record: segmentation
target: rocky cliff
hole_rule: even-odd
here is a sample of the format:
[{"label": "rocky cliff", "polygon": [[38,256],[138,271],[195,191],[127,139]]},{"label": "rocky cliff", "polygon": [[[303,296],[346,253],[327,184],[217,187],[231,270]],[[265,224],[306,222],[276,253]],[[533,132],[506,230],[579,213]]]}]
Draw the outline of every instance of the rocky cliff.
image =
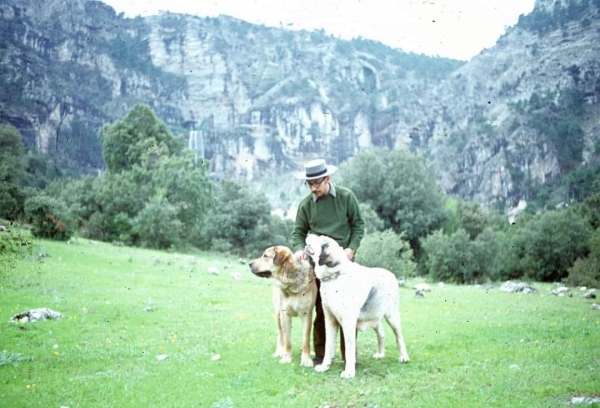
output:
[{"label": "rocky cliff", "polygon": [[228,17],[204,18],[168,13],[145,18],[127,19],[99,1],[80,0],[0,0],[0,77],[3,88],[0,97],[0,121],[16,124],[28,142],[43,151],[63,151],[86,167],[102,167],[97,131],[103,124],[120,118],[135,103],[147,103],[202,157],[211,161],[211,171],[215,176],[247,180],[298,170],[304,160],[319,155],[339,164],[359,151],[374,146],[412,150],[439,164],[441,182],[445,191],[488,204],[502,201],[514,206],[526,193],[523,186],[548,182],[569,170],[557,142],[531,123],[523,110],[526,102],[530,114],[532,97],[558,102],[566,92],[579,91],[587,101],[580,121],[584,134],[579,162],[592,161],[596,156],[594,144],[600,137],[599,111],[600,81],[600,22],[597,1],[593,0],[556,26],[555,20],[544,21],[557,9],[556,3],[539,0],[533,13],[501,37],[494,48],[486,50],[468,63],[408,54],[367,40],[342,41],[319,32],[290,31],[253,25]]}]

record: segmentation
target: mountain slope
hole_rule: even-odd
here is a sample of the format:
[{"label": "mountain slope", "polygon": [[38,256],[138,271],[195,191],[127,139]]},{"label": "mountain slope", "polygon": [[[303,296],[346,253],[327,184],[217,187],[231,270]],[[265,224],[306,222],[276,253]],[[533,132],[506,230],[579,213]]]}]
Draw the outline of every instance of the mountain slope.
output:
[{"label": "mountain slope", "polygon": [[15,124],[28,142],[90,170],[103,167],[97,133],[103,124],[120,118],[136,103],[146,103],[203,158],[210,161],[212,175],[248,181],[296,170],[309,158],[323,156],[336,165],[369,147],[382,146],[392,149],[410,149],[438,164],[442,186],[449,193],[476,200],[485,205],[516,205],[519,200],[528,199],[532,187],[554,182],[583,163],[596,163],[596,142],[600,137],[599,112],[600,82],[600,35],[599,0],[556,2],[538,0],[533,13],[523,17],[492,47],[466,63],[405,53],[368,40],[342,41],[320,32],[290,31],[253,25],[229,17],[205,18],[169,13],[144,18],[126,19],[101,2],[86,0],[0,0],[0,121]]}]

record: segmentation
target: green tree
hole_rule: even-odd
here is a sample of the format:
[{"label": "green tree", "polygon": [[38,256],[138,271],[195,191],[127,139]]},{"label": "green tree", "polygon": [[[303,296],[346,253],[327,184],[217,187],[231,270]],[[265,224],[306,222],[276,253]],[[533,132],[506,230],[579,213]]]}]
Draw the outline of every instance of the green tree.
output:
[{"label": "green tree", "polygon": [[591,227],[582,216],[572,210],[565,211],[550,211],[528,221],[516,231],[510,241],[508,261],[503,265],[502,276],[523,277],[538,281],[559,281],[567,276],[568,270],[573,264],[577,258],[585,257],[588,251],[588,240],[592,231]]},{"label": "green tree", "polygon": [[471,240],[475,239],[486,227],[488,224],[488,216],[483,211],[478,203],[472,203],[461,201],[459,203],[458,209],[460,216],[462,228],[467,232]]},{"label": "green tree", "polygon": [[474,275],[473,270],[475,266],[472,261],[473,255],[469,237],[465,230],[461,228],[452,234],[447,236],[440,230],[434,232],[422,240],[423,255],[421,265],[422,270],[431,280],[458,283],[465,283],[465,277]]},{"label": "green tree", "polygon": [[370,205],[384,222],[386,228],[390,228],[399,233],[404,233],[414,251],[418,248],[420,238],[439,228],[445,220],[444,206],[444,195],[436,181],[434,172],[430,168],[426,167],[418,157],[409,152],[401,150],[390,151],[382,149],[376,149],[360,153],[342,165],[341,170],[345,185],[352,189],[360,202],[364,202]]},{"label": "green tree", "polygon": [[132,169],[134,165],[143,163],[147,166],[152,165],[153,161],[162,155],[178,155],[184,148],[182,140],[174,137],[163,122],[158,119],[152,109],[146,105],[138,104],[130,110],[124,119],[106,126],[99,132],[103,148],[103,157],[109,172],[116,173]]},{"label": "green tree", "polygon": [[377,214],[370,204],[362,202],[359,205],[365,226],[365,233],[374,233],[379,231],[383,231],[385,227],[384,222]]},{"label": "green tree", "polygon": [[207,245],[202,230],[205,218],[211,204],[212,184],[206,176],[207,163],[196,163],[190,151],[184,148],[181,140],[173,136],[168,129],[155,115],[149,107],[137,104],[123,119],[103,128],[101,134],[104,156],[107,161],[108,171],[97,179],[85,178],[60,182],[48,188],[52,195],[63,199],[85,236],[108,241],[115,240],[135,245],[163,248],[184,244],[195,245]]},{"label": "green tree", "polygon": [[237,253],[245,255],[255,251],[259,252],[268,246],[271,208],[264,194],[251,191],[248,186],[243,186],[228,180],[223,180],[216,188],[214,196],[214,204],[209,211],[207,219],[211,221],[205,225],[204,232],[211,240],[222,240],[228,242]]},{"label": "green tree", "polygon": [[131,222],[132,233],[137,235],[142,246],[162,249],[166,249],[172,247],[176,247],[180,245],[181,232],[183,224],[177,217],[177,209],[164,198],[155,197],[150,200]]},{"label": "green tree", "polygon": [[25,196],[21,186],[25,175],[25,164],[24,156],[25,152],[21,135],[15,127],[8,125],[0,125],[0,218],[4,218],[14,220],[20,218],[23,214],[23,208]]},{"label": "green tree", "polygon": [[182,227],[179,233],[181,241],[201,247],[207,245],[206,238],[202,233],[206,216],[212,204],[213,185],[205,174],[209,163],[195,163],[190,151],[186,149],[180,156],[166,158],[160,162],[152,173],[152,182],[155,191],[163,192],[168,203],[173,206],[177,219],[181,221]]},{"label": "green tree", "polygon": [[597,228],[592,235],[589,241],[590,252],[587,257],[577,259],[571,268],[569,269],[567,281],[569,285],[576,286],[586,286],[595,288],[600,287],[600,228]]},{"label": "green tree", "polygon": [[377,231],[366,234],[361,242],[361,245],[356,255],[356,261],[360,264],[371,267],[382,267],[391,271],[396,277],[407,277],[414,276],[416,271],[416,266],[413,260],[413,252],[408,242],[404,240],[402,236],[391,230],[384,231]]}]

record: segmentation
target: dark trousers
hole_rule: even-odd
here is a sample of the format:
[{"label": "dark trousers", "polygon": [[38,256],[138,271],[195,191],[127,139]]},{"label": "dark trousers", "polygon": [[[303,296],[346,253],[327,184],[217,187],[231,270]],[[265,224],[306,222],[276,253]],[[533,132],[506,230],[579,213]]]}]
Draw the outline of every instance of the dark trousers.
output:
[{"label": "dark trousers", "polygon": [[[324,316],[321,299],[320,290],[320,280],[316,279],[318,291],[315,306],[315,310],[316,314],[313,326],[313,346],[316,357],[323,357],[325,353],[325,348],[326,336]],[[345,343],[343,330],[340,325],[340,348],[342,357],[345,362]]]}]

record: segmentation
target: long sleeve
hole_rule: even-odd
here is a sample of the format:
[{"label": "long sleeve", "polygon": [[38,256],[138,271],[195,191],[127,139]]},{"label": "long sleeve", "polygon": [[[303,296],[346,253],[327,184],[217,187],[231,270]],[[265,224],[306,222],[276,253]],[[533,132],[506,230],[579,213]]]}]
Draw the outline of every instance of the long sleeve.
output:
[{"label": "long sleeve", "polygon": [[358,202],[354,194],[352,192],[349,196],[348,205],[348,215],[351,233],[350,239],[348,247],[356,251],[358,250],[361,241],[364,236],[365,230],[364,223]]}]

